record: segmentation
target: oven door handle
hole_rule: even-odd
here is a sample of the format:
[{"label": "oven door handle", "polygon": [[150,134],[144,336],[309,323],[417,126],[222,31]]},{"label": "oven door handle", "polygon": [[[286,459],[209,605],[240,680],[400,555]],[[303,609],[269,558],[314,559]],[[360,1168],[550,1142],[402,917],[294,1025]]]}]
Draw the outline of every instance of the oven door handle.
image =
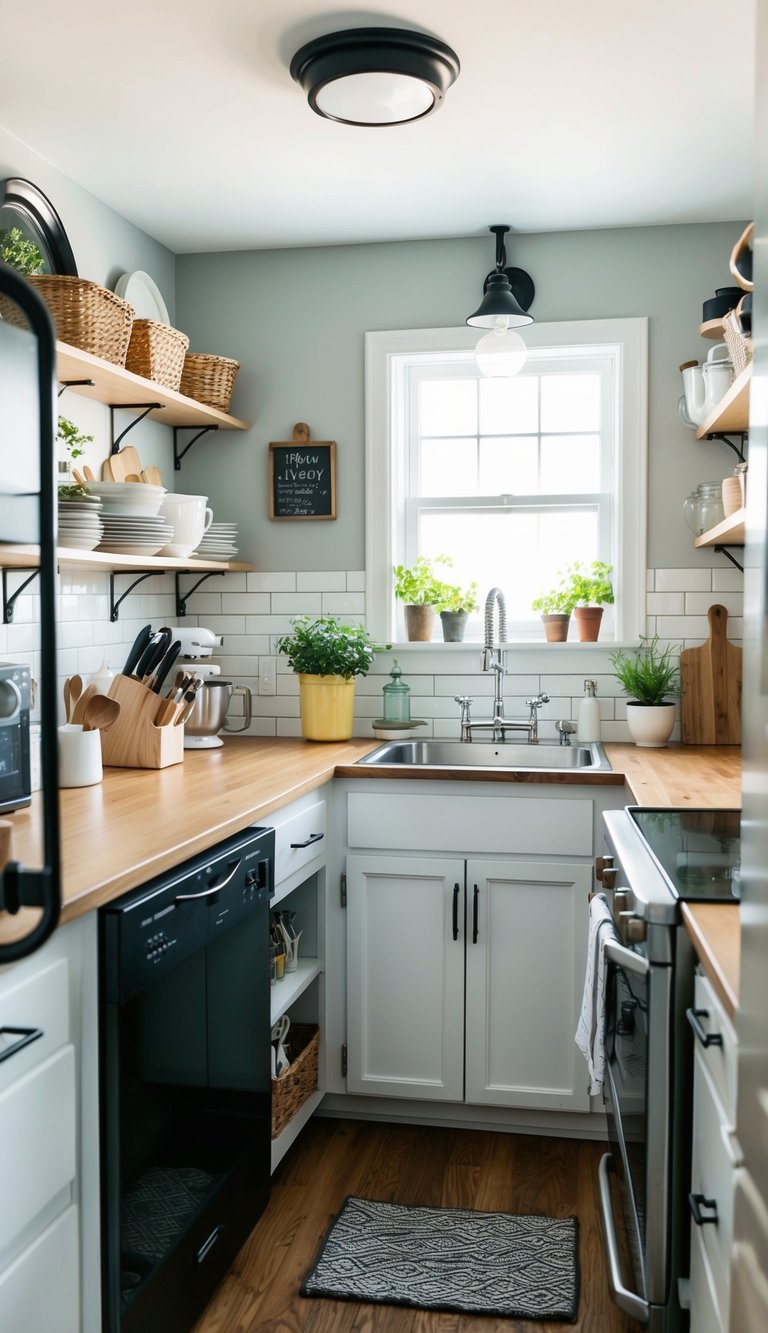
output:
[{"label": "oven door handle", "polygon": [[610,1154],[604,1154],[600,1160],[598,1172],[601,1217],[605,1244],[608,1272],[608,1279],[612,1297],[615,1303],[622,1311],[643,1324],[647,1324],[650,1312],[650,1304],[637,1294],[623,1285],[619,1256],[619,1250],[611,1207],[611,1195],[609,1177],[611,1159]]},{"label": "oven door handle", "polygon": [[642,976],[646,976],[651,968],[645,957],[619,943],[617,939],[606,939],[603,944],[603,954],[605,959],[615,963],[624,969]]}]

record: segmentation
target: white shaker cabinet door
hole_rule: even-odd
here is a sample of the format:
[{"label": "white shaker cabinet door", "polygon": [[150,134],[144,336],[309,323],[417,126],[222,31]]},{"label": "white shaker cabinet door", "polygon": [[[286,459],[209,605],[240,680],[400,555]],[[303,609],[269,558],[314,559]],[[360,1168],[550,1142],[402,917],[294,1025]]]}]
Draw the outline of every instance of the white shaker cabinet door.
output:
[{"label": "white shaker cabinet door", "polygon": [[6,1333],[81,1333],[79,1279],[78,1209],[74,1205],[69,1207],[28,1246],[10,1267],[0,1274],[0,1328]]},{"label": "white shaker cabinet door", "polygon": [[582,864],[471,860],[467,864],[466,1101],[477,1104],[579,1111],[590,1109],[584,1063],[574,1041],[582,995],[588,926],[588,896],[593,868]]},{"label": "white shaker cabinet door", "polygon": [[463,1100],[464,860],[397,856],[354,855],[347,857],[348,1047],[347,1092],[439,1101]]}]

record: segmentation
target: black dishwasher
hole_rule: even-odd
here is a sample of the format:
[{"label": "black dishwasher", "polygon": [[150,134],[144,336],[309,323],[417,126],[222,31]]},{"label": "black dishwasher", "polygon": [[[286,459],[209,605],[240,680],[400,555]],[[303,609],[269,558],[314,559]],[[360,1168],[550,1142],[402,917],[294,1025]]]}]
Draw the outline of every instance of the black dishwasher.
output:
[{"label": "black dishwasher", "polygon": [[100,986],[102,1281],[103,1331],[113,1333],[187,1333],[267,1204],[270,1187],[271,1082],[270,1077],[269,901],[274,882],[274,830],[254,826],[99,910]]}]

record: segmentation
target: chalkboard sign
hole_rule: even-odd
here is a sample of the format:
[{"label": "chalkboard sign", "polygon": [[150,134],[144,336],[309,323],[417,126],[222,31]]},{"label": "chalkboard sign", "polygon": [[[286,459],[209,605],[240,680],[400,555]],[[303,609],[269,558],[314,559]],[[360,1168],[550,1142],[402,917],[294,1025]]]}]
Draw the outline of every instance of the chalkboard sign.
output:
[{"label": "chalkboard sign", "polygon": [[299,422],[294,428],[292,442],[274,442],[269,444],[269,477],[270,519],[336,519],[335,457],[336,443],[327,441],[310,441],[309,426]]}]

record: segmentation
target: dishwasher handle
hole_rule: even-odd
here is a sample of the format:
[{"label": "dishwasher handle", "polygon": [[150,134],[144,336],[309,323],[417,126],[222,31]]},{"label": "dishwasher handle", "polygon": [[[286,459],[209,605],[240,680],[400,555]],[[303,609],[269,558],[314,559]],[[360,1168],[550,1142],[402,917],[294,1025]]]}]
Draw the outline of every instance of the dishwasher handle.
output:
[{"label": "dishwasher handle", "polygon": [[179,894],[175,896],[174,904],[178,904],[183,902],[203,900],[212,897],[217,894],[230,883],[236,874],[241,864],[241,860],[239,858],[229,872],[207,889],[198,893],[192,894]]}]

